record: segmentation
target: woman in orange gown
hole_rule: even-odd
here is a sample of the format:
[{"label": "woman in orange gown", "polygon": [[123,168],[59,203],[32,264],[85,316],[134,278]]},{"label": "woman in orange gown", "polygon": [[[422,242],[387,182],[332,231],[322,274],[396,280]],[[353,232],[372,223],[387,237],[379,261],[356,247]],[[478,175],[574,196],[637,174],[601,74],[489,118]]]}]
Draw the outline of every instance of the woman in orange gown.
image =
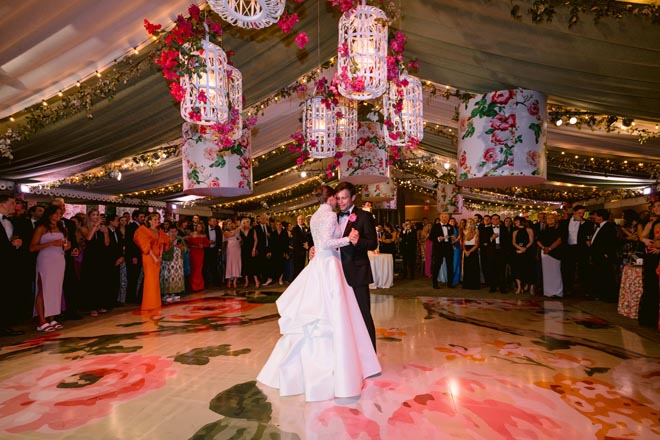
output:
[{"label": "woman in orange gown", "polygon": [[169,246],[169,237],[159,228],[160,222],[160,215],[156,213],[152,213],[147,218],[144,225],[140,226],[136,231],[134,237],[134,241],[142,253],[142,258],[144,273],[144,283],[141,310],[152,310],[161,306],[160,280],[160,273],[162,254]]},{"label": "woman in orange gown", "polygon": [[195,226],[194,231],[188,236],[185,239],[190,251],[190,264],[191,268],[190,281],[190,287],[192,292],[198,292],[204,290],[205,286],[202,271],[204,263],[204,248],[210,246],[210,242],[205,233],[206,227],[204,222],[200,220]]}]

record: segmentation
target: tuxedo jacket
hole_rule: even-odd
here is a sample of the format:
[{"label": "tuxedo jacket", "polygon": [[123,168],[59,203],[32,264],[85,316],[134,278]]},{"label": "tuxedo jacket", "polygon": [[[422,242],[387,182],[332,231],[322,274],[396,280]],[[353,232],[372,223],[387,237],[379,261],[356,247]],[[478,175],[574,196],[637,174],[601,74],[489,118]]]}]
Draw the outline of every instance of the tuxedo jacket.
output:
[{"label": "tuxedo jacket", "polygon": [[[589,236],[593,234],[594,224],[590,221],[584,220],[580,226],[578,230],[577,241],[578,248],[582,249],[586,249],[586,242]],[[569,227],[569,222],[571,221],[572,217],[571,218],[565,219],[560,222],[560,228],[562,243],[568,245]]]},{"label": "tuxedo jacket", "polygon": [[308,243],[308,236],[309,228],[305,227],[304,231],[300,226],[296,224],[292,229],[293,245],[293,250],[294,254],[301,255],[306,253],[307,251],[304,246],[305,243]]},{"label": "tuxedo jacket", "polygon": [[[1,221],[0,223],[0,276],[2,276],[3,281],[7,281],[12,282],[16,275],[15,270],[18,264],[20,252],[20,248],[18,249],[13,246]],[[13,235],[17,235],[15,231]],[[16,228],[14,225],[14,231]]]},{"label": "tuxedo jacket", "polygon": [[593,238],[589,249],[592,260],[595,264],[612,263],[616,262],[617,248],[618,244],[616,226],[611,222],[605,221],[599,229],[600,229]]},{"label": "tuxedo jacket", "polygon": [[451,235],[458,236],[455,228],[449,224],[446,224],[447,232],[450,237],[445,243],[445,238],[443,229],[441,223],[435,223],[432,227],[429,235],[429,239],[432,243],[433,255],[439,255],[444,250],[453,249],[453,244],[451,240]]},{"label": "tuxedo jacket", "polygon": [[134,237],[136,230],[141,226],[137,223],[132,221],[126,225],[125,230],[124,245],[125,243],[125,257],[128,262],[134,258],[140,259],[142,254],[137,246],[134,241]]},{"label": "tuxedo jacket", "polygon": [[343,233],[344,237],[348,236],[352,229],[356,229],[359,234],[359,240],[355,245],[351,243],[348,245],[340,248],[341,257],[344,274],[349,285],[353,287],[367,286],[374,282],[368,255],[368,251],[372,251],[376,249],[378,244],[374,220],[371,214],[356,207],[351,211],[356,217],[355,222],[348,221]]},{"label": "tuxedo jacket", "polygon": [[[14,234],[19,236],[22,240],[22,245],[20,249],[23,252],[29,252],[29,247],[33,236],[36,229],[36,222],[34,226],[30,218],[22,217],[13,222],[14,228]],[[35,257],[36,259],[36,253],[34,253]]]},{"label": "tuxedo jacket", "polygon": [[112,265],[120,258],[124,256],[124,240],[120,231],[117,228],[114,232],[108,228],[110,243],[108,249],[108,256],[110,260]]},{"label": "tuxedo jacket", "polygon": [[271,232],[270,227],[266,224],[266,233],[264,233],[262,225],[263,224],[257,223],[255,227],[253,228],[256,232],[258,241],[256,247],[259,256],[265,256],[269,252],[268,245],[268,239]]},{"label": "tuxedo jacket", "polygon": [[[215,230],[216,236],[215,245],[213,246],[209,246],[208,250],[209,249],[216,249],[221,248],[223,239],[222,231],[219,226],[215,226],[213,229]],[[210,230],[211,228],[207,225],[205,228],[205,232],[206,236],[210,239]]]}]

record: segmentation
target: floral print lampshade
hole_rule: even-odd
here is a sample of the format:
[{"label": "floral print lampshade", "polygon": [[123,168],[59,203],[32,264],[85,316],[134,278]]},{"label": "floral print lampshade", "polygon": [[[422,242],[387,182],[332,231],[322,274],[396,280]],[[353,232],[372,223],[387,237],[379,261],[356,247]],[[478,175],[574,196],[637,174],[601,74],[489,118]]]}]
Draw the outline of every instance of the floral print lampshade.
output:
[{"label": "floral print lampshade", "polygon": [[527,186],[541,183],[547,180],[546,150],[547,118],[546,97],[538,91],[519,89],[501,90],[478,96],[459,106],[458,171],[457,181],[459,185],[470,187],[496,187]]},{"label": "floral print lampshade", "polygon": [[389,201],[396,199],[397,191],[396,185],[392,178],[385,181],[386,182],[364,185],[362,188],[362,201],[380,202]]},{"label": "floral print lampshade", "polygon": [[251,138],[249,130],[245,129],[242,132],[242,137],[230,146],[219,146],[214,138],[210,135],[201,135],[193,124],[183,124],[183,137],[184,143],[182,148],[183,166],[183,192],[192,195],[218,197],[230,197],[251,194],[253,189],[253,179],[251,159]]},{"label": "floral print lampshade", "polygon": [[437,192],[437,210],[441,213],[445,212],[451,214],[458,214],[462,213],[463,203],[463,196],[459,193],[460,189],[458,186],[451,184],[439,184]]},{"label": "floral print lampshade", "polygon": [[344,153],[340,159],[339,170],[339,176],[340,180],[349,182],[359,185],[380,183],[387,181],[390,175],[390,169],[388,163],[388,148],[384,141],[381,123],[367,121],[358,123],[358,133],[357,148],[352,151]]}]

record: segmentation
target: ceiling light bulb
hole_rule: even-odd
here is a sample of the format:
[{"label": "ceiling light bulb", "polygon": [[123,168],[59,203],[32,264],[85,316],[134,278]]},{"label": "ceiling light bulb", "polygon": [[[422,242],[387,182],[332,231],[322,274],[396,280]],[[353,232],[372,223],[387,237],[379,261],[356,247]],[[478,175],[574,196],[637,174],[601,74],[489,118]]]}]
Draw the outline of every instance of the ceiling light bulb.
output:
[{"label": "ceiling light bulb", "polygon": [[15,118],[14,117],[10,117],[10,121],[13,122],[15,121]]},{"label": "ceiling light bulb", "polygon": [[451,164],[449,162],[445,162],[447,163],[444,163],[444,167],[447,171],[450,168]]},{"label": "ceiling light bulb", "polygon": [[99,79],[101,76],[101,75],[98,71],[97,69],[96,74],[96,75]]},{"label": "ceiling light bulb", "polygon": [[306,171],[302,171],[300,175],[301,175],[302,178],[306,178],[307,177],[307,173]]},{"label": "ceiling light bulb", "polygon": [[116,179],[119,181],[121,181],[122,177],[122,173],[119,171],[117,171],[117,174]]},{"label": "ceiling light bulb", "polygon": [[569,119],[569,123],[573,125],[577,123],[577,118],[573,116]]},{"label": "ceiling light bulb", "polygon": [[557,119],[555,122],[556,126],[561,126],[563,124],[563,120],[560,118],[561,119]]},{"label": "ceiling light bulb", "polygon": [[59,91],[58,94],[59,97],[62,97],[63,96],[63,92],[61,91]]},{"label": "ceiling light bulb", "polygon": [[139,52],[137,48],[138,47],[134,47],[133,49],[133,53],[136,55],[140,53]]}]

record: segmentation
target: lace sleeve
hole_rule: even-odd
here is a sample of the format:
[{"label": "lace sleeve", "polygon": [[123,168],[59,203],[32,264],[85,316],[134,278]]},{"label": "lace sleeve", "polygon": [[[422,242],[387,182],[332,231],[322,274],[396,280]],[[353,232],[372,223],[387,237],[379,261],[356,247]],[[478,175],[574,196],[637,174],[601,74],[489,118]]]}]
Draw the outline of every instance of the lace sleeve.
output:
[{"label": "lace sleeve", "polygon": [[320,249],[330,249],[346,246],[351,243],[348,237],[341,237],[341,234],[335,213],[331,211],[320,213],[318,225],[318,230],[316,234],[314,234],[314,245]]}]

